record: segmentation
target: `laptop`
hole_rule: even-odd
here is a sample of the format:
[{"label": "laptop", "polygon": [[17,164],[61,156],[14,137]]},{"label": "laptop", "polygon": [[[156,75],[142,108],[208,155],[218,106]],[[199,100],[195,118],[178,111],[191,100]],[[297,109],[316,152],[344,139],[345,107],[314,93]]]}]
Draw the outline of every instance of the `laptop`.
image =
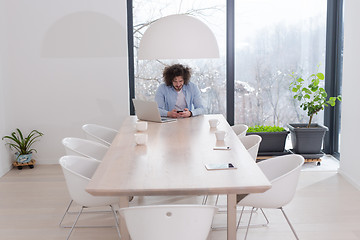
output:
[{"label": "laptop", "polygon": [[176,121],[176,119],[172,118],[161,117],[160,114],[158,107],[157,102],[153,101],[149,101],[134,99],[132,99],[135,109],[136,114],[139,120],[158,122],[162,123],[163,122],[167,122]]}]

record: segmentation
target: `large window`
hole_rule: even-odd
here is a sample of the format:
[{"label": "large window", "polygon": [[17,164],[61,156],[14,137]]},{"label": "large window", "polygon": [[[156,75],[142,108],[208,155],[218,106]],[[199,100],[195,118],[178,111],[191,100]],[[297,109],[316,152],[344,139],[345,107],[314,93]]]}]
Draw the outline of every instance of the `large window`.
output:
[{"label": "large window", "polygon": [[[226,16],[225,11],[226,7],[225,0],[154,0],[133,0],[133,17],[134,49],[134,64],[135,94],[136,98],[143,99],[153,100],[157,88],[162,81],[162,72],[165,66],[175,63],[181,63],[189,66],[193,70],[191,80],[199,86],[202,95],[203,103],[207,113],[219,113],[226,114],[225,102],[226,96],[225,58],[226,60],[225,52]],[[150,24],[160,18],[173,14],[186,14],[198,18],[208,25],[215,35],[220,49],[220,59],[200,59],[152,60],[137,60],[137,51],[141,37]],[[179,32],[179,34],[186,34],[186,32]]]},{"label": "large window", "polygon": [[[192,81],[198,84],[207,113],[220,113],[227,117],[230,124],[244,123],[250,126],[258,124],[277,125],[286,127],[289,122],[307,122],[308,118],[293,98],[289,89],[290,75],[293,71],[306,77],[318,70],[316,65],[320,65],[319,71],[326,74],[326,84],[334,85],[341,82],[340,67],[337,72],[329,72],[329,68],[333,69],[339,64],[329,65],[329,58],[335,59],[332,51],[337,47],[329,45],[329,40],[342,33],[336,32],[329,34],[329,21],[339,17],[335,14],[329,14],[329,11],[342,6],[342,0],[337,0],[335,5],[332,0],[128,0],[131,6],[133,38],[133,48],[129,51],[135,55],[129,57],[131,71],[134,75],[130,80],[130,97],[153,100],[157,87],[162,81],[162,70],[167,65],[180,62],[189,66],[193,69]],[[154,21],[162,17],[179,13],[194,16],[206,23],[216,36],[220,50],[220,59],[200,59],[188,60],[184,59],[168,60],[137,60],[137,50],[141,37],[149,25]],[[323,110],[312,121],[327,124],[327,119],[334,118],[335,122],[340,119],[339,113],[336,117],[325,115]],[[336,143],[330,141],[339,141],[336,137],[326,141],[327,145]],[[337,55],[336,59],[342,58]]]},{"label": "large window", "polygon": [[[317,69],[316,65],[321,64],[320,71],[324,73],[325,65],[326,35],[326,0],[249,0],[235,1],[235,94],[235,123],[245,123],[249,125],[261,124],[285,126],[289,123],[309,121],[306,113],[301,110],[297,102],[295,102],[289,89],[289,84],[292,80],[289,74],[296,72],[307,77]],[[323,113],[319,113],[314,122],[323,122]]]}]

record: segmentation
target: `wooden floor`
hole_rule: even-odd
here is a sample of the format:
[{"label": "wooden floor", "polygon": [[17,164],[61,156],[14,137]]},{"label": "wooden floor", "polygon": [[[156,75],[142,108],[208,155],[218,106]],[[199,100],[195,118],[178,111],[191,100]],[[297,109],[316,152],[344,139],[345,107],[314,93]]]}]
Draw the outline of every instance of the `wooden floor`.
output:
[{"label": "wooden floor", "polygon": [[[36,165],[33,169],[25,168],[21,170],[14,169],[0,179],[0,239],[13,240],[66,239],[68,229],[60,228],[58,224],[70,199],[67,190],[60,166],[56,165]],[[360,239],[360,192],[347,182],[336,172],[307,172],[301,172],[300,181],[296,195],[292,202],[284,208],[294,227],[300,239],[315,240],[351,240]],[[248,240],[255,239],[268,240],[266,239],[281,240],[295,239],[285,220],[282,216],[280,210],[265,210],[270,221],[270,225],[266,227],[251,228],[248,236]],[[115,228],[98,228],[96,229],[76,229],[70,238],[74,240],[104,239],[118,239]],[[202,196],[186,197],[178,197],[135,197],[130,205],[145,204],[192,203],[201,203]],[[90,214],[85,214],[81,223],[90,224],[101,217],[101,224],[113,224],[110,214],[98,214],[94,217]],[[226,231],[211,231],[208,240],[226,240]],[[225,214],[218,214],[213,221],[216,226],[225,224]],[[263,219],[260,214],[255,214],[254,223],[263,223]],[[238,234],[238,239],[243,239],[245,229],[239,229]],[[65,224],[71,224],[74,214],[65,220]],[[209,203],[213,203],[215,197],[211,197]],[[226,201],[222,197],[221,202]]]}]

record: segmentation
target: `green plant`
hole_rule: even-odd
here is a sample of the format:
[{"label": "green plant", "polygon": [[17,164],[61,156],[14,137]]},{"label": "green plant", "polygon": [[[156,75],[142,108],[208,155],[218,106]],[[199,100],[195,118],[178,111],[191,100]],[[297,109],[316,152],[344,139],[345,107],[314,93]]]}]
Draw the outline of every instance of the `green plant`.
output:
[{"label": "green plant", "polygon": [[39,140],[38,138],[44,135],[40,132],[36,130],[32,130],[27,136],[24,136],[20,129],[17,128],[16,131],[12,132],[11,135],[5,136],[1,139],[4,140],[10,140],[5,145],[9,145],[11,149],[13,149],[19,153],[19,155],[24,155],[29,154],[33,152],[37,152],[35,148],[31,148],[34,143]]},{"label": "green plant", "polygon": [[[310,127],[313,117],[317,113],[330,105],[332,107],[336,105],[336,100],[340,101],[342,100],[341,95],[334,97],[330,97],[327,101],[327,94],[324,88],[320,86],[321,81],[324,81],[325,77],[323,73],[318,72],[310,75],[305,81],[303,78],[296,75],[293,73],[289,75],[294,79],[290,84],[290,89],[294,94],[294,99],[298,100],[301,103],[300,106],[303,110],[307,112],[307,114],[310,118],[307,127],[308,128]],[[316,66],[319,68],[319,65]]]},{"label": "green plant", "polygon": [[248,132],[281,132],[286,130],[282,127],[276,126],[268,126],[260,125],[256,125],[253,127],[249,127],[247,131]]}]

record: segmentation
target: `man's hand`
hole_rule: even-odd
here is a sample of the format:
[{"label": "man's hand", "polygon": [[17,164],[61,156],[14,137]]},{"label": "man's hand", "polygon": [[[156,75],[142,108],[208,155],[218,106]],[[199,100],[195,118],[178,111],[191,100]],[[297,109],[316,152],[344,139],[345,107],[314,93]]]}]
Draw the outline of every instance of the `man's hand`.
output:
[{"label": "man's hand", "polygon": [[180,114],[180,117],[185,118],[191,117],[192,115],[191,111],[188,110],[190,109],[184,108],[183,112],[178,113]]},{"label": "man's hand", "polygon": [[180,118],[181,117],[181,113],[178,113],[176,109],[172,109],[174,110],[168,111],[167,116],[167,117],[174,118]]}]

